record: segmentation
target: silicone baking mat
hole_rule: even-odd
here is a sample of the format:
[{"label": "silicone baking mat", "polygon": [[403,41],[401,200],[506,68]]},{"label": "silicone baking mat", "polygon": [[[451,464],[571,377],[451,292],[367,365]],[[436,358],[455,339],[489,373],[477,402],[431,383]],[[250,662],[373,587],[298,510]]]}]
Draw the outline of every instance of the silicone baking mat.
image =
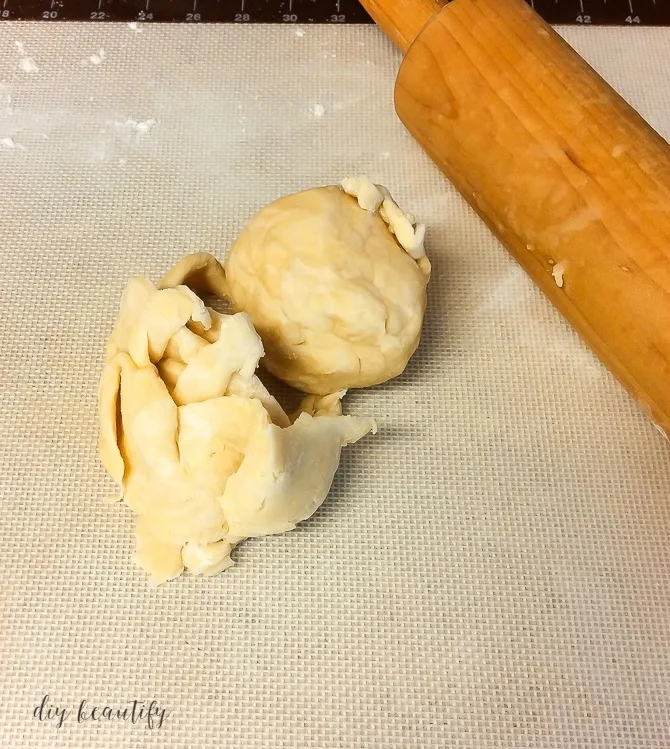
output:
[{"label": "silicone baking mat", "polygon": [[[666,442],[539,293],[402,128],[394,115],[391,91],[400,56],[374,27],[148,26],[7,24],[0,27],[0,295],[0,485],[1,497],[0,745],[19,748],[204,747],[389,747],[666,749],[670,744],[670,501],[670,449]],[[346,412],[375,415],[381,430],[346,450],[330,497],[316,515],[291,534],[246,542],[235,552],[236,566],[215,579],[184,577],[154,590],[133,563],[131,511],[103,500],[114,490],[96,456],[96,389],[105,344],[124,283],[135,272],[157,279],[180,255],[204,248],[221,256],[253,212],[276,196],[363,172],[390,187],[400,202],[428,224],[427,249],[434,267],[422,346],[402,378],[346,396]],[[563,29],[568,40],[666,136],[670,136],[670,38],[665,30]],[[126,721],[107,718],[104,708],[133,710]]]}]

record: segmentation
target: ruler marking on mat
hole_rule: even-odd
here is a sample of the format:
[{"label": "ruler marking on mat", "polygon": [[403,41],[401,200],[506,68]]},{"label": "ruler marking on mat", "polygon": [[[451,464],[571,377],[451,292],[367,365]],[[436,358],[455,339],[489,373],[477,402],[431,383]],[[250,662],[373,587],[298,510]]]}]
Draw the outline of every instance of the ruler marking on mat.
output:
[{"label": "ruler marking on mat", "polygon": [[[225,0],[188,0],[102,0],[37,0],[1,0],[0,20],[67,20],[117,21],[202,22],[227,23],[231,22],[272,23],[288,22],[305,24],[316,23],[371,23],[370,18],[357,0]],[[633,26],[670,26],[670,0],[632,0],[611,2],[600,0],[525,0],[548,22],[558,24],[622,25]]]}]

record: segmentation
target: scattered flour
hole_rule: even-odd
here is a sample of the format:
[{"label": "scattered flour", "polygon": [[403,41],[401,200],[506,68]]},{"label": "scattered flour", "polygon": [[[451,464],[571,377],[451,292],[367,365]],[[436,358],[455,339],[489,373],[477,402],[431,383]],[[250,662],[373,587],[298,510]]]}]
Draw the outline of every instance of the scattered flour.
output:
[{"label": "scattered flour", "polygon": [[14,115],[14,108],[12,105],[12,98],[10,94],[0,94],[0,106],[4,107],[4,111],[5,115],[10,117]]},{"label": "scattered flour", "polygon": [[34,58],[30,57],[24,57],[20,59],[18,65],[19,69],[27,73],[33,73],[38,72],[39,68]]},{"label": "scattered flour", "polygon": [[88,58],[90,62],[94,65],[98,66],[102,64],[106,58],[106,54],[104,49],[100,49],[98,52],[92,55]]},{"label": "scattered flour", "polygon": [[17,67],[24,72],[29,73],[36,73],[39,69],[36,60],[32,57],[27,55],[24,44],[20,41],[15,41],[14,43],[18,53],[21,56]]},{"label": "scattered flour", "polygon": [[108,123],[118,128],[123,128],[138,134],[147,134],[157,123],[156,119],[137,120],[130,118],[123,121],[115,121]]},{"label": "scattered flour", "polygon": [[22,145],[16,143],[13,138],[8,136],[9,137],[0,138],[0,147],[9,149],[14,150],[26,150]]}]

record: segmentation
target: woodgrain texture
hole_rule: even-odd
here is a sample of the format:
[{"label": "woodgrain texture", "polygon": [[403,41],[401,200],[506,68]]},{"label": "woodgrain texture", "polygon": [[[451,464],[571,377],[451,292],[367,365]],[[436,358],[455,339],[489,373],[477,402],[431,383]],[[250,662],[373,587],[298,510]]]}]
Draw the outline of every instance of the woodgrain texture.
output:
[{"label": "woodgrain texture", "polygon": [[455,0],[428,25],[409,50],[399,74],[395,94],[397,112],[404,124],[549,298],[666,434],[670,434],[670,147],[592,68],[521,0]]},{"label": "woodgrain texture", "polygon": [[439,11],[446,4],[447,0],[361,0],[361,3],[377,24],[402,51],[406,52],[424,27]]}]

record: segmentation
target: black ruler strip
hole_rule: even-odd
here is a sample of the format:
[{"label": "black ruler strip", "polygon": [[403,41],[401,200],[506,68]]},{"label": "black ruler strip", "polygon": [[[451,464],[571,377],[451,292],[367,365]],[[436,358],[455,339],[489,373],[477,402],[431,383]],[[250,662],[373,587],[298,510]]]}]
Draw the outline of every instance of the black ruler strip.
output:
[{"label": "black ruler strip", "polygon": [[[146,22],[283,23],[291,24],[328,23],[370,23],[371,19],[356,0],[0,0],[0,20],[42,20],[47,21],[70,20]],[[633,26],[656,25],[670,25],[670,0],[527,0],[547,22],[561,24],[626,25]]]}]

